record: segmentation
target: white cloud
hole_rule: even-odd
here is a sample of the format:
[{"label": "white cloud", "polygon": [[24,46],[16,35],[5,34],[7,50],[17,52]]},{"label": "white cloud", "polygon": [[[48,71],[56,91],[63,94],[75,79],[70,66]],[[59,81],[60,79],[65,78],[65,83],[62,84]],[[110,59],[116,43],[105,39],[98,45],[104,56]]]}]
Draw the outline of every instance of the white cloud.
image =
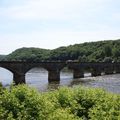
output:
[{"label": "white cloud", "polygon": [[[89,41],[101,40],[108,39],[116,39],[120,38],[119,30],[115,28],[113,29],[110,24],[106,23],[110,21],[106,21],[101,22],[104,18],[101,17],[107,9],[106,6],[111,0],[22,0],[20,1],[24,3],[23,4],[10,5],[6,8],[2,7],[0,9],[0,18],[4,20],[4,19],[8,19],[6,23],[2,25],[1,20],[0,22],[2,26],[3,29],[7,31],[8,29],[8,32],[0,33],[0,42],[3,44],[0,44],[0,53],[9,53],[14,50],[21,47],[30,47],[35,46],[33,47],[48,48],[55,48],[60,46],[67,45],[84,42]],[[47,26],[41,26],[44,27],[44,31],[40,30],[38,25],[38,29],[33,29],[31,28],[30,32],[27,28],[19,27],[19,25],[23,23],[23,21],[30,21],[28,20],[32,21],[28,24],[28,26],[32,24],[34,27],[34,23],[36,25],[32,20],[44,21],[48,21]],[[49,25],[49,21],[59,21],[63,21],[64,24],[62,24],[60,29],[60,25],[54,26]],[[117,14],[109,13],[113,15],[113,17],[109,15],[109,18],[118,20],[119,18],[119,11]],[[68,26],[63,25],[68,22]],[[15,0],[11,0],[11,4]],[[24,33],[20,31],[24,30]],[[9,33],[9,30],[11,30],[11,33]],[[73,26],[70,25],[73,23]],[[17,29],[22,29],[19,31],[20,30]],[[102,16],[105,17],[107,16]],[[85,25],[85,30],[84,28]],[[8,43],[10,44],[5,44]]]},{"label": "white cloud", "polygon": [[34,19],[36,20],[40,19],[44,20],[49,19],[57,19],[62,20],[60,19],[65,19],[70,20],[68,19],[78,18],[82,15],[85,15],[86,13],[86,12],[91,14],[92,13],[96,11],[96,9],[100,7],[100,5],[104,5],[102,4],[109,0],[58,0],[60,1],[54,0],[26,0],[26,2],[22,5],[11,6],[6,9],[3,8],[2,7],[0,15],[1,14],[13,19],[29,20]]}]

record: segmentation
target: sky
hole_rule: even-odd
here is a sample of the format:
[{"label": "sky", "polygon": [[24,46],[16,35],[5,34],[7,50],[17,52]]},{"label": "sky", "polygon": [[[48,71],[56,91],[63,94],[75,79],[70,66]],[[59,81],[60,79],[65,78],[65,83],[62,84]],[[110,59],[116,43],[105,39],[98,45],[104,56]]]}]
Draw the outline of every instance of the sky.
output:
[{"label": "sky", "polygon": [[8,54],[17,49],[23,47],[35,47],[49,49],[54,49],[61,46],[65,46],[72,45],[77,43],[81,43],[94,41],[105,40],[111,40],[120,39],[120,0],[0,0],[0,54]]}]

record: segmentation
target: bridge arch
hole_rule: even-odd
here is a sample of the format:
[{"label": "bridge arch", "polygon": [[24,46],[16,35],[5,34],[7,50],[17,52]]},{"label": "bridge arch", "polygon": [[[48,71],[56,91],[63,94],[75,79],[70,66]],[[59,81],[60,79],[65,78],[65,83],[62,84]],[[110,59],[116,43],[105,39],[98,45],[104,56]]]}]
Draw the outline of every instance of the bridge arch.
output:
[{"label": "bridge arch", "polygon": [[26,65],[24,70],[24,74],[26,74],[33,69],[38,68],[44,69],[44,70],[48,71],[44,66],[40,65],[36,65],[32,64],[34,65]]},{"label": "bridge arch", "polygon": [[73,80],[73,70],[68,68],[68,66],[64,66],[60,71],[60,80],[59,84],[62,85],[70,85]]},{"label": "bridge arch", "polygon": [[26,72],[25,75],[25,79],[27,84],[34,86],[35,84],[35,86],[39,86],[40,88],[40,85],[47,84],[48,82],[48,72],[45,68],[38,66],[40,67],[33,67]]},{"label": "bridge arch", "polygon": [[13,74],[15,73],[15,69],[14,71],[11,67],[7,66],[8,67],[4,66],[0,66],[0,68],[4,69],[12,73]]}]

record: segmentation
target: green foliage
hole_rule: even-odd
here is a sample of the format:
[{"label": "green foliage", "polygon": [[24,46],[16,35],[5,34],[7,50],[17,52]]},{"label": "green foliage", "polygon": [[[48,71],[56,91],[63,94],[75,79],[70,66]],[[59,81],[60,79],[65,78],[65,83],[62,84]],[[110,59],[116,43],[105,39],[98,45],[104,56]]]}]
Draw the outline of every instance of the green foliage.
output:
[{"label": "green foliage", "polygon": [[112,55],[112,47],[111,49],[112,45],[111,47],[109,44],[105,46],[104,49],[104,53],[106,56],[107,57],[113,56]]},{"label": "green foliage", "polygon": [[115,47],[113,50],[113,57],[117,59],[117,61],[120,56],[120,48],[119,47]]},{"label": "green foliage", "polygon": [[20,86],[13,86],[9,89],[3,89],[0,95],[0,120],[83,120],[87,119],[94,120],[119,120],[120,118],[120,96],[118,95],[113,94],[105,92],[104,90],[98,89],[78,87],[74,88],[69,88],[65,87],[55,91],[43,93],[39,93],[35,90],[28,87],[29,86],[22,85],[18,85]]},{"label": "green foliage", "polygon": [[14,61],[12,60],[19,61],[53,61],[60,61],[73,60],[77,60],[83,62],[101,62],[105,59],[103,58],[109,57],[113,59],[113,61],[115,61],[120,62],[120,40],[116,40],[114,41],[111,40],[107,41],[91,42],[80,44],[71,45],[66,47],[60,47],[56,49],[52,50],[49,50],[37,48],[22,48],[18,49],[13,52],[2,59],[2,56],[1,57],[2,60],[9,60]]},{"label": "green foliage", "polygon": [[47,100],[45,96],[43,96],[34,90],[29,88],[25,86],[18,86],[16,87],[12,87],[12,89],[10,91],[6,90],[4,92],[1,96],[0,99],[1,103],[0,101],[1,106],[0,108],[2,112],[0,115],[0,119],[2,120],[3,119],[7,120],[10,116],[12,119],[19,120],[37,120],[39,117],[39,120],[47,119],[46,118],[47,116],[45,115],[49,114],[50,110],[52,110],[53,107],[51,103]]},{"label": "green foliage", "polygon": [[5,59],[6,55],[0,55],[0,61],[3,61]]},{"label": "green foliage", "polygon": [[112,58],[108,57],[105,57],[103,61],[104,62],[111,63],[112,62]]},{"label": "green foliage", "polygon": [[86,56],[85,55],[81,57],[81,56],[78,57],[78,61],[81,62],[87,62],[88,61]]},{"label": "green foliage", "polygon": [[22,48],[15,50],[15,51],[8,55],[7,55],[5,60],[18,61],[37,61],[46,60],[50,52],[49,50],[37,48]]}]

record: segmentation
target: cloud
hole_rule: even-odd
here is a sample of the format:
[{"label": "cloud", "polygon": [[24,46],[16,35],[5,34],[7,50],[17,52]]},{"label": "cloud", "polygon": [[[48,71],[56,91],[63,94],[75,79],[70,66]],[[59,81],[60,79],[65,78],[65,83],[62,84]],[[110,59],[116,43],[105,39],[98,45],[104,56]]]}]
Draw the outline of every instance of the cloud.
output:
[{"label": "cloud", "polygon": [[97,7],[106,3],[104,2],[109,0],[100,0],[101,1],[95,0],[58,0],[60,1],[52,0],[43,0],[45,1],[37,0],[25,0],[24,3],[25,4],[19,5],[10,6],[6,9],[7,8],[1,8],[1,12],[0,13],[1,14],[7,17],[12,19],[25,20],[41,20],[39,19],[45,20],[52,19],[57,20],[55,19],[63,20],[67,19],[67,20],[71,19],[75,19],[81,17],[79,16],[84,16],[84,15],[89,13],[91,14],[96,11]]},{"label": "cloud", "polygon": [[[114,9],[117,3],[112,0],[57,0],[21,0],[19,3],[17,2],[14,3],[14,0],[10,0],[6,7],[4,6],[0,7],[0,27],[1,25],[0,32],[0,42],[2,43],[0,46],[0,52],[3,53],[9,53],[14,50],[21,47],[30,47],[34,46],[35,47],[50,48],[50,49],[65,45],[67,45],[84,42],[89,41],[101,40],[108,39],[116,39],[120,38],[120,34],[119,33],[120,29],[119,22],[120,17],[119,16],[119,7],[117,13]],[[8,43],[9,41],[9,44],[5,44]]]}]

